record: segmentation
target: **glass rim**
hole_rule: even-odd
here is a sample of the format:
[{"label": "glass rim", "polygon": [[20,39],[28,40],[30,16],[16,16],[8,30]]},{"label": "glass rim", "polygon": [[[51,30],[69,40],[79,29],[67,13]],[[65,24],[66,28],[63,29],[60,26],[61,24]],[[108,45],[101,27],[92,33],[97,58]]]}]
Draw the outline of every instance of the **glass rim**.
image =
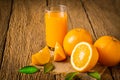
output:
[{"label": "glass rim", "polygon": [[[54,9],[55,7],[58,8],[64,8],[66,12],[67,8],[67,6],[65,5],[56,5],[54,6],[48,6],[45,8],[45,12],[55,12],[57,11],[52,11],[49,9],[53,7]],[[61,12],[62,12],[62,11],[61,10]]]}]

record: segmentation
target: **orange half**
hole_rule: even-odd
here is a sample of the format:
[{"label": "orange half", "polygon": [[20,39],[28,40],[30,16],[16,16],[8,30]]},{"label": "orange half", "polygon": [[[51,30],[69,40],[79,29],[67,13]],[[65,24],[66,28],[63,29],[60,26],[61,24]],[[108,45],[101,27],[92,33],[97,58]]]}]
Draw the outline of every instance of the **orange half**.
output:
[{"label": "orange half", "polygon": [[93,68],[96,64],[98,60],[99,55],[98,54],[97,49],[92,45],[86,42],[81,42],[77,44],[74,48],[71,55],[71,63],[74,69],[80,72],[84,72],[88,71]]}]

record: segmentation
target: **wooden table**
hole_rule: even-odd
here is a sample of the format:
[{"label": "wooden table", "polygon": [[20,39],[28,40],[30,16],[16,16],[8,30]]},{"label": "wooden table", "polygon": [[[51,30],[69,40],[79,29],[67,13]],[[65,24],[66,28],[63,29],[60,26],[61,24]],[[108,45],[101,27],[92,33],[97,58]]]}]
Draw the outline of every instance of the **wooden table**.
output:
[{"label": "wooden table", "polygon": [[[115,36],[116,38],[120,39],[120,0],[61,0],[57,1],[49,0],[0,0],[0,80],[64,80],[64,78],[59,74],[60,75],[47,74],[43,74],[43,72],[39,72],[34,74],[27,75],[19,73],[18,69],[31,63],[31,55],[37,52],[45,46],[45,30],[44,17],[44,13],[45,7],[50,5],[57,4],[65,4],[68,8],[68,20],[69,30],[73,28],[78,27],[84,28],[86,29],[92,34],[94,41],[100,37],[100,36],[107,35]],[[110,67],[106,69],[102,76],[102,80],[120,80],[120,65],[117,66],[111,67]],[[85,80],[89,80],[87,77]]]}]

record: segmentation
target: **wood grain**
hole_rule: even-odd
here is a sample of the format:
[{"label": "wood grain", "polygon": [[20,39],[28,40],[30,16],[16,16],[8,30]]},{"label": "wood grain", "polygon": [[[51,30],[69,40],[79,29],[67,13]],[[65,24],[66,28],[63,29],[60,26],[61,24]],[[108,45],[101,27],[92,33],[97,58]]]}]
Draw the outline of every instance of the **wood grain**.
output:
[{"label": "wood grain", "polygon": [[117,66],[109,68],[111,69],[112,76],[114,80],[120,80],[120,64]]},{"label": "wood grain", "polygon": [[91,23],[97,37],[97,38],[104,35],[109,35],[117,37],[119,40],[120,38],[120,34],[119,36],[120,32],[120,22],[119,24],[120,20],[120,16],[119,14],[120,12],[118,12],[119,10],[117,5],[117,7],[115,6],[116,2],[111,0],[99,0],[101,1],[96,0],[92,1],[93,0],[83,0],[80,2],[82,2],[85,8],[86,12],[89,17],[88,17],[90,21],[90,23]]},{"label": "wood grain", "polygon": [[82,7],[82,2],[81,4],[80,0],[75,0],[77,1],[71,0],[70,1],[66,1],[66,5],[68,6],[68,12],[70,16],[70,18],[73,28],[74,28],[78,27],[83,28],[89,31],[92,35],[94,42],[96,39],[96,35],[95,37],[94,30],[92,28],[91,24],[90,24],[87,16],[83,6]]},{"label": "wood grain", "polygon": [[7,31],[9,26],[9,22],[11,9],[11,5],[12,1],[10,0],[0,0],[0,66],[1,68],[2,59],[4,55],[3,56],[5,45],[5,41],[7,33]]},{"label": "wood grain", "polygon": [[107,68],[103,74],[102,73],[101,80],[114,80],[112,77],[112,75],[110,75],[110,70]]},{"label": "wood grain", "polygon": [[46,5],[46,1],[44,0],[15,0],[13,4],[13,9],[10,21],[9,29],[8,32],[6,45],[4,54],[3,63],[1,69],[0,76],[1,74],[0,80],[54,80],[54,75],[50,74],[43,74],[43,72],[41,72],[31,75],[33,74],[27,75],[24,74],[18,73],[18,70],[22,67],[30,64],[31,62],[31,55],[38,51],[45,46],[45,36],[44,31],[45,33],[44,18],[44,10]]}]

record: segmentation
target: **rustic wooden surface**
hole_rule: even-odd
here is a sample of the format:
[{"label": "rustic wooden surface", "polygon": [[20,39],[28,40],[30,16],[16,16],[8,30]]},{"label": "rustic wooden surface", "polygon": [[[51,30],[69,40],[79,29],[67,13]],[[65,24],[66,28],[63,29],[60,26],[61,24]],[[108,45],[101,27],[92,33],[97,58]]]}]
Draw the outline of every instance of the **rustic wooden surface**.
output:
[{"label": "rustic wooden surface", "polygon": [[[5,1],[0,1],[0,64],[2,63],[3,54],[5,46],[6,39],[7,31],[9,26],[7,25],[9,25],[11,10],[11,1],[8,0],[3,0]],[[9,1],[9,3],[7,2]],[[0,65],[0,66],[1,66],[2,65]]]},{"label": "rustic wooden surface", "polygon": [[[69,21],[68,19],[69,29],[71,29],[77,27],[81,27],[86,29],[92,34],[94,41],[98,38],[103,35],[111,35],[117,37],[120,41],[120,4],[119,6],[120,2],[119,0],[61,0],[57,1],[51,0],[0,0],[0,80],[64,80],[64,76],[60,75],[61,74],[56,75],[52,74],[43,74],[43,72],[39,72],[34,74],[27,75],[19,73],[18,74],[18,69],[26,65],[29,65],[31,61],[31,55],[36,52],[37,52],[42,48],[45,46],[45,32],[44,15],[44,11],[46,6],[57,4],[65,4],[68,8],[68,15]],[[116,66],[107,68],[103,74],[102,75],[102,80],[120,80],[120,65]],[[85,77],[81,80],[94,80],[91,78]]]}]

